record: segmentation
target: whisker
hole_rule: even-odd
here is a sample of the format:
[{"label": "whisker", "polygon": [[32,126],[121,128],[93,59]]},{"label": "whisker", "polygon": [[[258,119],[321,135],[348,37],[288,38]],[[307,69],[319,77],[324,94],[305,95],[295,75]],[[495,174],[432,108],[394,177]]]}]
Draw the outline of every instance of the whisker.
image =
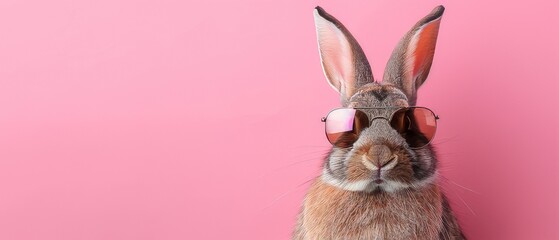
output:
[{"label": "whisker", "polygon": [[445,143],[451,141],[453,141],[459,138],[459,136],[457,135],[453,135],[455,136],[452,136],[444,138],[435,138],[433,142],[436,143]]},{"label": "whisker", "polygon": [[454,156],[466,154],[463,152],[437,152],[437,156],[439,157],[443,157]]},{"label": "whisker", "polygon": [[292,148],[294,149],[309,148],[319,148],[330,149],[331,147],[332,146],[316,145],[300,145]]},{"label": "whisker", "polygon": [[314,177],[313,177],[298,185],[293,189],[290,190],[282,194],[272,201],[269,205],[265,206],[262,210],[265,210],[269,208],[279,201],[280,200],[289,194],[290,194],[297,190],[301,187],[317,178],[315,175]]},{"label": "whisker", "polygon": [[477,215],[473,210],[466,202],[459,194],[456,194],[457,196],[461,201],[470,211],[473,215],[473,216],[477,216]]},{"label": "whisker", "polygon": [[311,151],[304,153],[303,153],[293,156],[293,158],[302,157],[314,154],[320,153],[324,154],[324,155],[328,153],[329,150],[318,150],[316,151]]},{"label": "whisker", "polygon": [[444,178],[447,182],[449,182],[463,189],[471,192],[478,195],[482,195],[482,194],[471,189],[463,186],[443,176],[440,177]]},{"label": "whisker", "polygon": [[444,189],[448,189],[453,192],[466,207],[472,214],[473,216],[477,216],[477,215],[473,210],[460,195],[460,194],[457,193],[453,188],[449,187],[448,187]]},{"label": "whisker", "polygon": [[311,158],[310,158],[302,160],[289,163],[286,165],[275,168],[261,175],[258,179],[261,179],[273,173],[275,173],[281,170],[283,170],[294,166],[297,165],[305,163],[310,163],[315,161],[319,161],[323,160],[323,157],[313,157]]}]

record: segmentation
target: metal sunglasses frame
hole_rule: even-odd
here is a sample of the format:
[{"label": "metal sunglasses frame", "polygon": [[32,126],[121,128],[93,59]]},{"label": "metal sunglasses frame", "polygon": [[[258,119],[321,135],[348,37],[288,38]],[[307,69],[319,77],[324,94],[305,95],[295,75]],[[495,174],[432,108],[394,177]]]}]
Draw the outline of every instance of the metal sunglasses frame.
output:
[{"label": "metal sunglasses frame", "polygon": [[[435,119],[436,123],[440,119],[438,115],[437,115],[430,109],[426,107],[417,106],[403,107],[399,107],[393,106],[395,107],[343,107],[332,109],[326,116],[321,118],[321,122],[326,122],[328,116],[334,111],[341,109],[354,109],[358,110],[363,109],[395,109],[391,114],[389,118],[387,118],[380,116],[373,117],[373,118],[369,120],[369,127],[375,119],[384,119],[388,121],[390,123],[395,113],[403,109],[407,109],[418,108],[425,109],[432,113]],[[431,142],[434,138],[435,137],[438,124],[435,127],[435,133],[434,131],[432,138],[425,145],[418,147],[409,147],[412,149],[418,149],[423,148],[430,144]],[[327,134],[326,129],[325,127],[325,133],[328,140],[328,132]],[[329,142],[333,145],[335,144],[329,141]]]}]

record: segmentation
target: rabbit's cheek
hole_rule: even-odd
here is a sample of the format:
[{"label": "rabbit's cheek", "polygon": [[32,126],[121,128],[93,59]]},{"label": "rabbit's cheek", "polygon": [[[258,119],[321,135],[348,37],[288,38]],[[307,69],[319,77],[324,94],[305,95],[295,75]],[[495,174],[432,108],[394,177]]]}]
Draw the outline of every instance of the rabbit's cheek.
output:
[{"label": "rabbit's cheek", "polygon": [[366,166],[361,163],[363,162],[359,160],[363,158],[363,155],[353,156],[348,162],[347,173],[347,179],[348,181],[352,181],[369,180],[373,174],[373,172],[366,167]]},{"label": "rabbit's cheek", "polygon": [[348,155],[350,154],[347,150],[339,149],[334,148],[327,158],[326,163],[324,166],[324,171],[328,174],[333,178],[338,179],[344,179],[347,173],[347,163]]},{"label": "rabbit's cheek", "polygon": [[406,184],[410,184],[414,181],[413,176],[413,170],[409,161],[402,160],[396,167],[395,167],[386,173],[386,178],[388,179]]}]

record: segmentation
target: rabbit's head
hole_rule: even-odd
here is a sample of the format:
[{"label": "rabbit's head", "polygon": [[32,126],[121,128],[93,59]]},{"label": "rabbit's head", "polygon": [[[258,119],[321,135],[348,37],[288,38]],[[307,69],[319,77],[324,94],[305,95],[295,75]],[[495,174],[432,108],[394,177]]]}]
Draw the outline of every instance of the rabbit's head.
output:
[{"label": "rabbit's head", "polygon": [[[316,7],[314,14],[322,67],[329,84],[340,94],[343,108],[350,109],[358,109],[367,121],[363,123],[364,127],[357,133],[349,134],[337,139],[324,163],[322,177],[323,181],[345,190],[371,192],[395,192],[403,189],[418,188],[431,184],[435,180],[437,163],[433,149],[427,142],[420,148],[415,148],[401,131],[394,127],[394,112],[402,108],[415,106],[418,89],[427,78],[432,62],[440,23],[444,10],[444,6],[438,6],[429,14],[418,22],[401,40],[393,52],[387,64],[382,83],[374,80],[369,63],[363,51],[353,36],[339,21],[319,7]],[[354,126],[359,123],[355,119]]]}]

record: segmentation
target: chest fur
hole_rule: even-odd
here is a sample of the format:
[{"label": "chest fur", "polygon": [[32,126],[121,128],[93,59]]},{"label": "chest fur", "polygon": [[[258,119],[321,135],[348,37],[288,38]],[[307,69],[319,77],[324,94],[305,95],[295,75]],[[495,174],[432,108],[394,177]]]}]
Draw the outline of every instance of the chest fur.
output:
[{"label": "chest fur", "polygon": [[441,191],[435,186],[427,187],[421,190],[412,190],[389,194],[383,192],[370,194],[366,193],[345,191],[323,183],[318,180],[311,188],[305,200],[300,221],[301,227],[306,239],[437,239],[442,223]]}]

